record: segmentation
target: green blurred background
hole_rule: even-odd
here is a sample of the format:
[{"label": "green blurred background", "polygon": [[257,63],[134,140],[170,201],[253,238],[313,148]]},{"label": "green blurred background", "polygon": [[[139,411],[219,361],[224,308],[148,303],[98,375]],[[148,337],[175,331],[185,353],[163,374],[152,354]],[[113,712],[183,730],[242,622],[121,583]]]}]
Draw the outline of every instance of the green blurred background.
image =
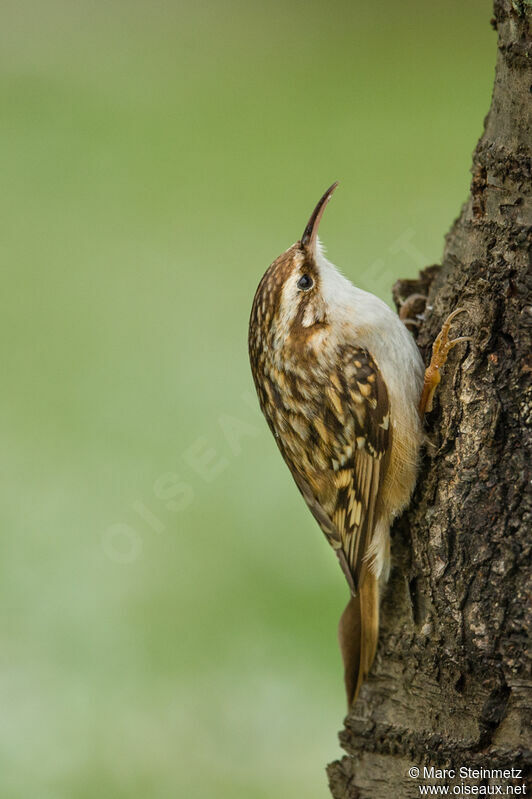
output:
[{"label": "green blurred background", "polygon": [[96,0],[3,0],[0,29],[0,113],[2,296],[1,333],[2,518],[1,559],[0,796],[16,799],[219,797],[262,799],[327,798],[324,764],[340,755],[337,737],[345,709],[335,625],[348,595],[342,574],[296,490],[257,409],[247,359],[247,321],[254,290],[268,263],[299,237],[316,200],[334,179],[342,181],[321,226],[330,257],[357,283],[389,300],[391,283],[440,258],[444,236],[467,193],[471,155],[489,104],[496,48],[488,0],[438,2],[191,2]]}]

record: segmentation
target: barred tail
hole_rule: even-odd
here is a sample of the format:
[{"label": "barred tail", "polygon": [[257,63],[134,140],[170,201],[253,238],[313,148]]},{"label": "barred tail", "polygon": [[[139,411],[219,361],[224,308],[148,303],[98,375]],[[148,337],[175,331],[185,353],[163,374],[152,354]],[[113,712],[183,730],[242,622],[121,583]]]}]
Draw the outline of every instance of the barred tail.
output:
[{"label": "barred tail", "polygon": [[361,686],[368,674],[374,659],[377,646],[379,625],[379,579],[368,569],[356,596],[350,599],[340,619],[338,632],[340,645],[344,666],[344,677],[347,696],[348,708],[352,706],[356,700]]}]

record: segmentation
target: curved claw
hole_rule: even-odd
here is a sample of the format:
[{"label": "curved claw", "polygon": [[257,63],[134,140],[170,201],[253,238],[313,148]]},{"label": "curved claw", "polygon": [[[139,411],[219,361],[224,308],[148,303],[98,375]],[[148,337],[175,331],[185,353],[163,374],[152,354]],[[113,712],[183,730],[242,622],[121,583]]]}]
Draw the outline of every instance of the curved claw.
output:
[{"label": "curved claw", "polygon": [[451,349],[457,344],[461,342],[469,341],[473,341],[474,340],[472,336],[462,336],[455,339],[449,340],[448,345],[449,349]]},{"label": "curved claw", "polygon": [[450,328],[455,317],[461,313],[465,312],[466,308],[458,308],[453,311],[446,319],[440,332],[434,342],[432,350],[431,366],[438,368],[444,365],[449,351],[459,342],[467,340],[472,340],[471,337],[460,337],[455,339],[449,340],[448,336]]},{"label": "curved claw", "polygon": [[459,314],[467,311],[468,310],[464,307],[460,307],[451,312],[451,313],[446,319],[444,325],[444,327],[451,324],[452,320]]}]

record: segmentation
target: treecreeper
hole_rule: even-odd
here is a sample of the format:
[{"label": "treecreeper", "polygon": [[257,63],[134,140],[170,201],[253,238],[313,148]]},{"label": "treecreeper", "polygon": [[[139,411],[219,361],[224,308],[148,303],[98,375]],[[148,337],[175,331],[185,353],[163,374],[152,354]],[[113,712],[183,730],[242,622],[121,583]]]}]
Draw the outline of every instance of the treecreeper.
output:
[{"label": "treecreeper", "polygon": [[390,571],[390,525],[408,504],[416,482],[425,413],[430,410],[442,367],[452,347],[469,337],[449,338],[450,325],[462,308],[456,309],[447,319],[433,345],[431,362],[426,370],[416,343],[404,323],[381,299],[356,287],[326,258],[318,237],[318,227],[325,208],[338,184],[334,183],[320,198],[300,239],[273,262],[260,281],[253,302],[249,326],[249,354],[253,377],[263,413],[302,496],[336,554],[350,590],[350,599],[338,623],[348,707],[355,702],[361,685],[371,668],[378,642],[380,593]]}]

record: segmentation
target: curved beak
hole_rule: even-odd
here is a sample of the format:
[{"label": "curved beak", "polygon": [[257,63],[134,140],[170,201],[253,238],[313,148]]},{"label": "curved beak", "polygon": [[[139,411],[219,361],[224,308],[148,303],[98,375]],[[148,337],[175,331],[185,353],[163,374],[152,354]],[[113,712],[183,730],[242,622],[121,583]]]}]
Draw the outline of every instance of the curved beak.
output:
[{"label": "curved beak", "polygon": [[301,239],[301,244],[303,248],[307,250],[313,255],[315,250],[318,228],[326,206],[335,189],[338,185],[338,180],[331,185],[323,195],[317,204],[311,216]]}]

